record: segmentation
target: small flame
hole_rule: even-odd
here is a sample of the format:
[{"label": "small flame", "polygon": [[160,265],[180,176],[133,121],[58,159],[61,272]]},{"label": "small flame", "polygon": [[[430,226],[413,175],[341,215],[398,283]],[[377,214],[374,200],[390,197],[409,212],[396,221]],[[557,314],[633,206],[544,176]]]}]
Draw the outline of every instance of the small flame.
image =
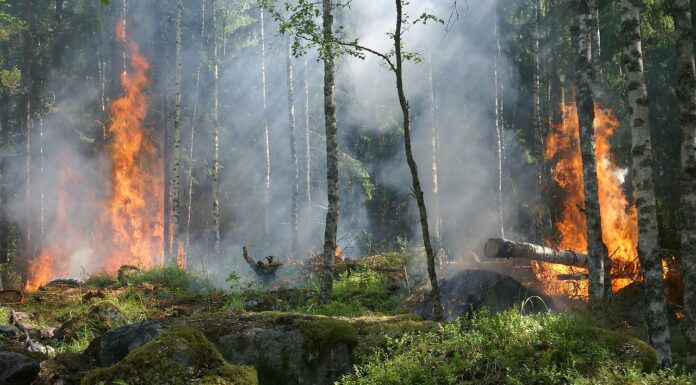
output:
[{"label": "small flame", "polygon": [[[609,109],[603,109],[598,103],[594,103],[595,117],[594,124],[598,183],[603,240],[609,252],[612,264],[612,290],[616,292],[640,277],[640,268],[637,256],[637,214],[634,206],[630,206],[623,190],[623,186],[627,170],[618,167],[612,154],[610,141],[619,125],[619,121]],[[587,253],[586,219],[583,211],[584,203],[583,174],[580,146],[578,117],[575,103],[563,104],[564,119],[561,123],[552,125],[552,129],[546,140],[545,158],[556,160],[552,173],[554,180],[564,192],[564,197],[561,217],[554,225],[561,237],[557,247]],[[575,274],[586,270],[567,266],[536,262],[532,264],[538,279],[543,282],[545,291],[549,294],[587,298],[587,281],[560,281],[555,277],[560,274]]]}]

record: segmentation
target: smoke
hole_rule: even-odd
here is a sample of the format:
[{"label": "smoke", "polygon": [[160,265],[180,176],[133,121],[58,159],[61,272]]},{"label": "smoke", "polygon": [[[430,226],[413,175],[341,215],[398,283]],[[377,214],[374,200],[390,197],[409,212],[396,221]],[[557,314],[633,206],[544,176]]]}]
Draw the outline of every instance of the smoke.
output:
[{"label": "smoke", "polygon": [[[294,173],[290,152],[290,128],[288,117],[286,38],[278,35],[278,26],[266,14],[266,117],[270,134],[271,174],[270,240],[264,241],[264,153],[260,39],[257,6],[252,3],[219,1],[218,18],[220,53],[220,193],[223,258],[218,261],[212,259],[210,172],[212,161],[212,61],[209,30],[200,51],[200,1],[186,1],[184,7],[181,192],[181,230],[186,222],[188,152],[192,126],[196,129],[193,147],[193,193],[189,266],[223,278],[233,269],[244,275],[252,273],[241,257],[241,246],[248,246],[252,257],[303,258],[322,247],[326,211],[324,119],[323,114],[323,68],[313,51],[306,58],[308,78],[304,78],[305,58],[294,58],[296,128],[301,178],[305,173],[304,81],[308,85],[311,157],[312,202],[304,202],[304,181],[300,181],[300,256],[291,256],[290,215]],[[498,234],[495,203],[496,173],[493,72],[494,43],[493,24],[494,1],[459,3],[459,18],[447,28],[435,22],[411,27],[404,36],[405,50],[419,52],[426,60],[422,63],[408,63],[404,69],[406,94],[412,108],[414,151],[428,205],[431,227],[434,220],[431,163],[431,126],[439,125],[439,176],[443,242],[453,257],[469,257],[490,236]],[[106,265],[92,243],[91,234],[101,215],[97,203],[108,199],[111,164],[105,155],[103,131],[109,120],[108,102],[123,93],[117,79],[122,48],[114,39],[110,30],[120,15],[119,3],[96,11],[103,17],[93,33],[81,33],[64,53],[63,65],[51,73],[46,86],[56,97],[55,109],[43,112],[44,140],[44,172],[39,173],[36,140],[33,152],[33,183],[30,210],[35,230],[41,216],[39,190],[44,190],[44,244],[61,246],[66,258],[55,271],[57,275],[74,276],[101,271]],[[401,116],[393,76],[377,58],[368,54],[365,60],[349,57],[339,58],[337,70],[338,125],[341,154],[341,220],[338,233],[339,245],[350,258],[371,250],[366,241],[380,216],[410,218],[403,235],[411,245],[420,242],[420,229],[415,202],[410,196],[411,177],[404,158],[402,141],[397,135],[390,158],[366,160],[357,143],[361,136],[383,139],[400,132]],[[128,2],[128,33],[151,63],[150,109],[147,122],[161,154],[163,141],[161,85],[171,75],[167,116],[169,128],[173,126],[174,12],[163,15],[152,3]],[[393,47],[387,33],[393,31],[395,11],[393,2],[353,0],[349,8],[340,11],[336,21],[364,45],[386,53]],[[411,3],[405,10],[413,19],[425,11],[447,20],[453,8],[449,2],[424,1]],[[379,216],[369,204],[371,196],[387,190],[404,200]],[[23,186],[16,186],[10,206],[12,218],[18,223],[25,221]],[[434,95],[437,106],[436,123],[430,116],[428,72],[433,71]],[[10,163],[13,177],[22,181],[24,173],[23,157],[15,155]],[[62,193],[65,198],[70,229],[56,220]],[[508,229],[517,224],[512,201],[506,201]],[[170,33],[162,36],[159,29],[167,15],[170,19]],[[60,180],[66,169],[75,175],[65,183]],[[210,28],[210,9],[206,9],[206,29]],[[86,51],[97,51],[97,59],[86,56]],[[524,167],[515,170],[524,181]],[[527,188],[524,182],[516,183],[517,190]],[[515,137],[508,136],[506,144],[515,144]],[[33,131],[36,136],[38,122],[34,118]],[[519,156],[513,147],[508,157]],[[101,105],[102,96],[106,98],[104,111]]]}]

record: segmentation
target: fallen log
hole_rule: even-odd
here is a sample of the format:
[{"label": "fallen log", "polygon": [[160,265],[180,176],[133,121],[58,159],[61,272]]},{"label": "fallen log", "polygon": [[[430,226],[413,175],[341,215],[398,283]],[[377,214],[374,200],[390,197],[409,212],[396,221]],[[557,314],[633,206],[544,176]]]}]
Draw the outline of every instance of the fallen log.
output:
[{"label": "fallen log", "polygon": [[519,258],[546,262],[584,268],[588,268],[588,258],[586,254],[578,253],[572,250],[561,250],[534,244],[514,241],[498,238],[489,238],[484,247],[484,253],[487,258]]}]

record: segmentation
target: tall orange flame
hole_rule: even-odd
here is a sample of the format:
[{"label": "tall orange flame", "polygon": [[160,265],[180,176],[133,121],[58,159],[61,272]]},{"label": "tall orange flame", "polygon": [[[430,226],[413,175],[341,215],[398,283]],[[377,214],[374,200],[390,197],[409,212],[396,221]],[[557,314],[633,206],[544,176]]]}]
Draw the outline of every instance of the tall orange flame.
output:
[{"label": "tall orange flame", "polygon": [[[639,278],[640,269],[637,257],[637,214],[634,206],[630,206],[624,192],[623,187],[627,171],[619,168],[611,152],[610,141],[619,125],[618,119],[608,110],[595,103],[595,138],[602,236],[611,258],[612,266],[612,288],[615,292]],[[554,225],[560,235],[559,248],[587,253],[586,221],[582,208],[584,204],[583,173],[580,147],[578,118],[575,104],[570,103],[563,106],[563,121],[554,125],[546,141],[545,158],[556,159],[552,174],[555,181],[564,193],[564,197],[561,217]],[[573,274],[585,272],[585,270],[566,266],[543,263],[533,263],[533,268],[537,276],[544,283],[544,288],[548,294],[561,295],[574,295],[585,299],[587,295],[587,281],[560,281],[555,277],[560,274]]]},{"label": "tall orange flame", "polygon": [[[111,197],[105,201],[94,205],[100,212],[98,222],[91,231],[91,237],[93,258],[90,264],[90,271],[114,271],[125,263],[144,267],[162,263],[163,242],[163,162],[150,136],[151,132],[144,123],[148,110],[148,101],[144,90],[151,84],[147,74],[149,67],[147,59],[139,53],[139,45],[128,39],[122,22],[117,22],[115,33],[117,39],[127,46],[130,52],[129,70],[122,73],[120,79],[125,94],[111,102],[112,120],[108,127],[110,141],[107,151],[112,163],[111,176]],[[71,254],[76,252],[75,247],[59,240],[52,242],[30,263],[27,290],[33,290],[55,277],[69,274]],[[61,170],[58,189],[59,200],[56,215],[52,227],[75,232],[67,216],[66,203],[69,197],[64,186],[74,178],[68,170]]]}]

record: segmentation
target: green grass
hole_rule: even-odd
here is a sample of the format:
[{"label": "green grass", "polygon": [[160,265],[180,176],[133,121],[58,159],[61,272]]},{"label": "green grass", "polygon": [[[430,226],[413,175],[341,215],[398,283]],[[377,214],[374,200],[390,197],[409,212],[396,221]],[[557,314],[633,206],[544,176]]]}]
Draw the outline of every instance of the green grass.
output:
[{"label": "green grass", "polygon": [[[342,379],[341,384],[346,385],[388,384],[393,385],[418,384],[428,385],[453,384],[508,384],[513,385],[536,384],[554,385],[569,384],[648,384],[652,385],[693,384],[686,378],[667,373],[643,374],[654,369],[656,358],[655,352],[644,342],[612,332],[599,329],[588,319],[557,314],[522,315],[513,310],[494,315],[484,312],[478,313],[471,319],[445,323],[439,332],[411,334],[389,341],[386,349],[377,349],[357,367],[355,374]],[[627,350],[632,353],[620,353]]]},{"label": "green grass", "polygon": [[331,303],[311,308],[313,314],[332,316],[345,316],[352,317],[370,314],[395,314],[402,297],[389,292],[387,287],[389,278],[387,275],[369,269],[357,268],[350,272],[343,272],[334,280]]},{"label": "green grass", "polygon": [[205,294],[214,290],[213,286],[208,278],[186,270],[176,266],[164,266],[162,267],[156,267],[130,275],[128,279],[128,283],[133,284],[139,284],[148,283],[162,286],[172,292],[182,294]]}]

